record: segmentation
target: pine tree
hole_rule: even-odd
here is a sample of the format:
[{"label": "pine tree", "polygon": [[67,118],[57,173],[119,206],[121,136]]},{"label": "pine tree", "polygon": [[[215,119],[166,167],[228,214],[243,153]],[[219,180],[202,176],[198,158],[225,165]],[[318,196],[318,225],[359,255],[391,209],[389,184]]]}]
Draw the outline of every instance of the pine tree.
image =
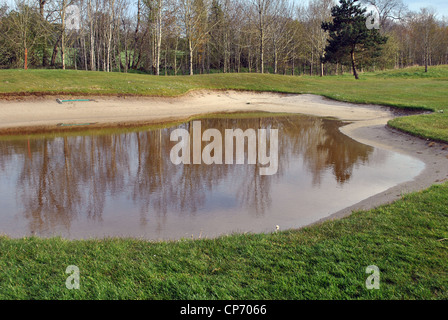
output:
[{"label": "pine tree", "polygon": [[361,52],[364,54],[373,58],[380,55],[381,45],[387,43],[387,37],[380,34],[377,29],[368,29],[366,26],[366,9],[361,7],[358,0],[339,0],[339,5],[332,7],[332,11],[333,22],[322,22],[322,29],[329,32],[329,38],[328,43],[325,49],[325,55],[322,61],[336,63],[349,56],[354,76],[358,79],[356,55]]}]

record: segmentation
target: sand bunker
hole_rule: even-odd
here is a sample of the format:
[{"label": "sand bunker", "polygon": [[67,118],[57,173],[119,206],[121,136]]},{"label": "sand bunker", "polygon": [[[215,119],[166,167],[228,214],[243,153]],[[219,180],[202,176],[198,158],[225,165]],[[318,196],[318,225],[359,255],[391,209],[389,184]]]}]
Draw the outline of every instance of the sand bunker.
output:
[{"label": "sand bunker", "polygon": [[[56,97],[36,99],[21,101],[0,101],[0,128],[48,126],[64,123],[80,124],[85,123],[97,123],[101,124],[124,123],[148,121],[162,121],[179,118],[185,118],[198,114],[222,112],[251,111],[284,112],[308,114],[318,116],[335,117],[345,120],[374,120],[383,119],[384,124],[391,116],[389,111],[367,106],[357,106],[336,102],[313,95],[301,95],[226,91],[222,92],[199,91],[189,93],[185,96],[174,98],[122,98],[100,97],[94,98],[95,101],[83,102],[64,102],[60,104],[56,102]],[[78,97],[67,97],[67,99],[75,99]]]}]

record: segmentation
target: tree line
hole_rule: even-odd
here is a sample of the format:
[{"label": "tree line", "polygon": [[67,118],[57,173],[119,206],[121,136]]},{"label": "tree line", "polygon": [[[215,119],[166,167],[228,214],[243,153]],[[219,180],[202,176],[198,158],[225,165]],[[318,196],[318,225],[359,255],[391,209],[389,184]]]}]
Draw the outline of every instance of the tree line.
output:
[{"label": "tree line", "polygon": [[9,2],[3,1],[0,7],[0,68],[43,68],[55,68],[115,72],[140,72],[158,75],[170,75],[242,72],[270,73],[295,75],[304,74],[324,76],[349,72],[407,67],[414,65],[426,65],[448,64],[448,21],[444,18],[439,18],[433,9],[423,8],[417,12],[409,11],[401,0],[363,0],[363,4],[374,10],[376,15],[370,18],[378,20],[379,28],[378,32],[384,41],[377,42],[378,48],[373,55],[369,50],[358,50],[355,63],[349,56],[329,53],[329,42],[339,33],[330,27],[336,25],[335,6],[347,3],[354,5],[362,4],[357,0],[340,0],[339,4],[334,0],[310,0],[305,4],[298,4],[289,0],[13,0]]}]

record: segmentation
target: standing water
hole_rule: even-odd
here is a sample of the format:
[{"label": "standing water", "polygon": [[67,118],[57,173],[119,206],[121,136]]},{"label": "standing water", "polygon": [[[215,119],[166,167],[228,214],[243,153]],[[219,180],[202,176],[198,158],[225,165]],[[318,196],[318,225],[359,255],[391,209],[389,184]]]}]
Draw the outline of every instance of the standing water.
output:
[{"label": "standing water", "polygon": [[167,128],[121,133],[54,137],[6,140],[0,141],[0,234],[16,237],[35,235],[44,237],[57,236],[72,238],[135,237],[149,239],[169,239],[211,237],[237,232],[272,232],[278,226],[282,229],[302,227],[416,176],[425,167],[422,162],[411,157],[361,144],[341,133],[338,129],[344,123],[334,120],[297,115],[279,116],[268,115],[257,118],[239,117],[235,115],[224,118],[207,118],[201,120],[202,132],[210,127],[224,133],[225,129],[249,129],[278,128],[278,171],[272,175],[259,175],[259,164],[173,164],[169,153],[177,141],[170,141],[170,133],[179,127],[191,131],[191,122]]}]

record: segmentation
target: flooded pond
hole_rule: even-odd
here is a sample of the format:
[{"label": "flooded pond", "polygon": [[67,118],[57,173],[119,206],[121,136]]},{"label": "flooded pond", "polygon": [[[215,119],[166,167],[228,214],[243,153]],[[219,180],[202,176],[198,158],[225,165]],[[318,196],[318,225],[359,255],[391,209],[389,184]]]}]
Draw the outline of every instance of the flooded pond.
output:
[{"label": "flooded pond", "polygon": [[297,115],[246,117],[235,115],[223,118],[217,117],[201,119],[201,131],[212,128],[223,131],[234,128],[247,129],[278,128],[278,171],[271,175],[259,175],[260,164],[172,164],[170,152],[177,142],[170,140],[170,134],[176,127],[191,131],[192,122],[159,129],[85,135],[6,140],[0,141],[0,234],[16,237],[35,235],[44,237],[59,236],[70,238],[135,237],[149,239],[170,239],[210,237],[237,232],[273,232],[278,224],[281,230],[305,226],[402,182],[410,180],[425,168],[422,162],[411,157],[361,144],[339,132],[340,121]]}]

